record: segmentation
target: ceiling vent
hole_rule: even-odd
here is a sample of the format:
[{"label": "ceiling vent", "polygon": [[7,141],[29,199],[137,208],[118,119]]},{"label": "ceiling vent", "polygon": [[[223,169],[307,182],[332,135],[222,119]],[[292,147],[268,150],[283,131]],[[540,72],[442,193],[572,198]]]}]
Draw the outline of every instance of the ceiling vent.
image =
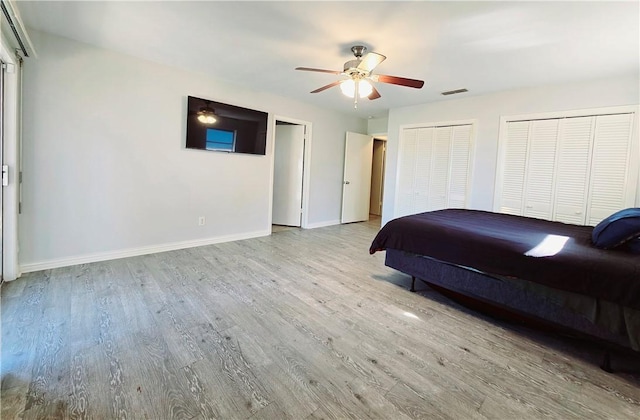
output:
[{"label": "ceiling vent", "polygon": [[468,92],[469,91],[465,88],[461,88],[463,89],[459,89],[442,92],[441,94],[446,96],[447,95],[459,94],[460,93]]}]

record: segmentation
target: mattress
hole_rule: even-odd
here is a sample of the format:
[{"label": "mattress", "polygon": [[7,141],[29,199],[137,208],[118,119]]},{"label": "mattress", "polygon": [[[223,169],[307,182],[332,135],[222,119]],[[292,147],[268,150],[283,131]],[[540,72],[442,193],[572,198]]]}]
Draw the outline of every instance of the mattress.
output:
[{"label": "mattress", "polygon": [[370,253],[391,249],[405,251],[434,258],[440,261],[471,268],[486,273],[525,280],[555,289],[587,296],[635,309],[640,310],[640,255],[621,250],[604,250],[593,247],[591,243],[591,226],[580,226],[510,215],[473,210],[447,209],[398,218],[391,221],[382,228],[371,244]]}]

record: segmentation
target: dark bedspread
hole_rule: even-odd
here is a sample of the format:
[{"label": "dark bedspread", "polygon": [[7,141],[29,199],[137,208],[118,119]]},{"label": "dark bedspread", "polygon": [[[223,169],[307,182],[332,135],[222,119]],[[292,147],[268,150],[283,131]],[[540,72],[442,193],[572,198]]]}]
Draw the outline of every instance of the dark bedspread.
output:
[{"label": "dark bedspread", "polygon": [[[584,294],[640,310],[640,255],[617,250],[602,250],[591,246],[591,233],[593,227],[572,225],[556,222],[474,210],[448,209],[398,218],[387,223],[376,236],[370,248],[370,254],[390,248],[432,257],[442,261],[476,269],[486,273],[520,278],[562,290]],[[541,243],[549,235],[568,237],[563,247],[554,255],[542,257],[524,255]]]}]

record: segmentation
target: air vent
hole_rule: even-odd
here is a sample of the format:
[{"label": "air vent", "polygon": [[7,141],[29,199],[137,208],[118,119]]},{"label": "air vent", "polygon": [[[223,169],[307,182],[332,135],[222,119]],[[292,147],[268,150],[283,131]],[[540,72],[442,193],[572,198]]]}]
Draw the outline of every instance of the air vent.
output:
[{"label": "air vent", "polygon": [[446,96],[447,95],[459,94],[460,93],[468,92],[469,91],[465,88],[461,88],[463,89],[459,89],[448,91],[442,92],[441,94]]}]

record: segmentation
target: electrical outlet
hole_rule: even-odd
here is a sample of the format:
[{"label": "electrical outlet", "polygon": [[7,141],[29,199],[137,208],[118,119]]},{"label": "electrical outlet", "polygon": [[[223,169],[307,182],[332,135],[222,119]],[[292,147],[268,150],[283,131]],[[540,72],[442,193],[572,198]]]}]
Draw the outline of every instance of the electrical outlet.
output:
[{"label": "electrical outlet", "polygon": [[198,219],[198,225],[201,226],[205,225],[205,216],[200,216]]}]

